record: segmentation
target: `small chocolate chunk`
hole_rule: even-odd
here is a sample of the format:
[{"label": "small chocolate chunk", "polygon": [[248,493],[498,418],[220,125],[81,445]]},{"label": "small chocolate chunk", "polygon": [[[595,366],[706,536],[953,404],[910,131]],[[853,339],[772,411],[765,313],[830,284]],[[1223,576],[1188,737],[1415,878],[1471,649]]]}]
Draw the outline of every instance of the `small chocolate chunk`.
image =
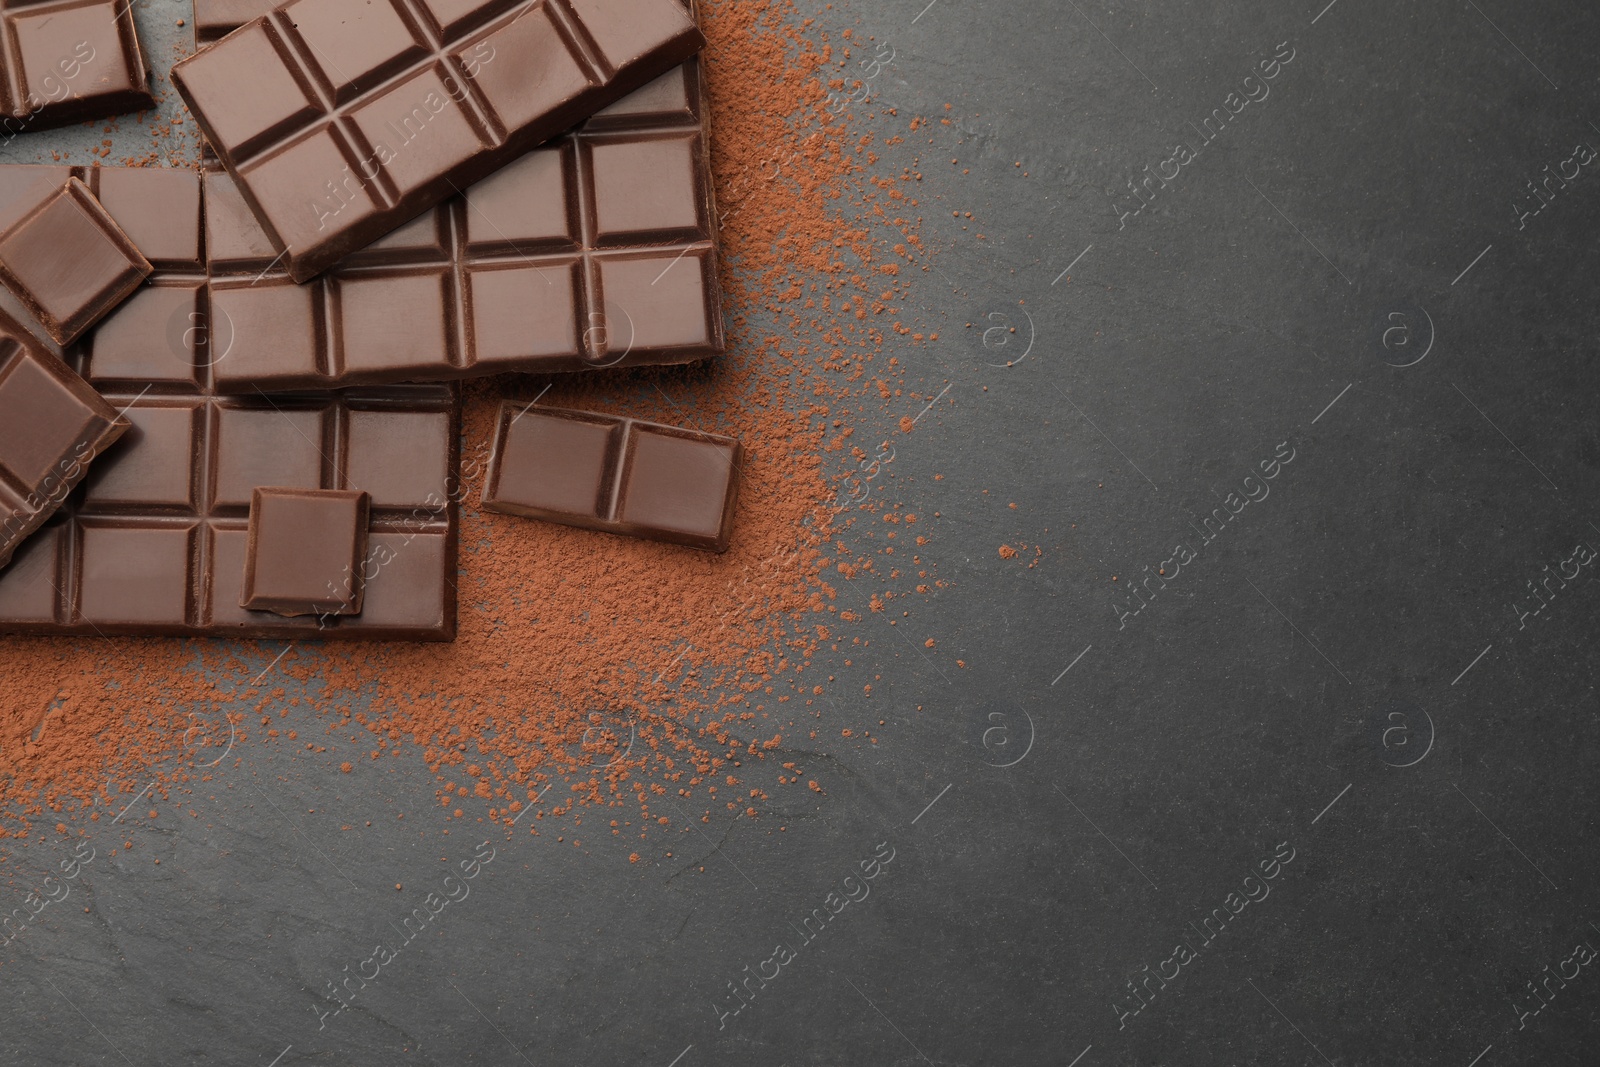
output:
[{"label": "small chocolate chunk", "polygon": [[361,612],[370,505],[370,495],[364,491],[255,487],[252,496],[240,607],[268,611],[287,617],[307,615],[355,615]]},{"label": "small chocolate chunk", "polygon": [[743,448],[735,438],[596,413],[540,408],[505,401],[500,410],[482,503],[484,509],[721,552],[728,548]]}]

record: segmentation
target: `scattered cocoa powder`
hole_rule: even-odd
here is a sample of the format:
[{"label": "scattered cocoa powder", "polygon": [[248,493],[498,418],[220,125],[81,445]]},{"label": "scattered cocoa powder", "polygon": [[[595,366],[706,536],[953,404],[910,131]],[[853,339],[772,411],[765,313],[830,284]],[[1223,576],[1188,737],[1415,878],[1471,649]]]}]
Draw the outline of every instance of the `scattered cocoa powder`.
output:
[{"label": "scattered cocoa powder", "polygon": [[[879,633],[857,609],[942,584],[925,556],[900,557],[869,522],[844,531],[873,512],[893,526],[917,521],[874,495],[857,505],[836,487],[870,455],[851,441],[862,418],[910,430],[905,412],[932,400],[904,389],[901,358],[937,340],[894,321],[913,267],[923,271],[916,161],[887,178],[872,170],[884,145],[829,107],[829,90],[845,92],[861,43],[836,45],[786,0],[711,0],[702,7],[730,342],[727,356],[697,367],[482,381],[465,387],[458,640],[451,644],[303,644],[161,640],[0,638],[0,772],[5,781],[0,836],[81,832],[80,820],[124,809],[147,782],[152,802],[218,787],[249,751],[284,744],[277,723],[320,732],[325,743],[287,749],[357,774],[374,760],[422,758],[439,779],[440,817],[512,820],[537,801],[531,833],[547,815],[580,826],[585,808],[617,808],[612,836],[662,834],[687,811],[757,813],[773,789],[824,789],[796,763],[787,736],[815,736],[828,683],[809,670],[814,653],[867,648]],[[738,435],[748,450],[731,550],[723,556],[482,512],[477,507],[493,412],[503,396],[533,400],[545,405],[598,409]],[[873,579],[871,596],[844,589],[843,579]],[[148,161],[185,163],[156,146]],[[181,136],[165,124],[152,137]]]}]

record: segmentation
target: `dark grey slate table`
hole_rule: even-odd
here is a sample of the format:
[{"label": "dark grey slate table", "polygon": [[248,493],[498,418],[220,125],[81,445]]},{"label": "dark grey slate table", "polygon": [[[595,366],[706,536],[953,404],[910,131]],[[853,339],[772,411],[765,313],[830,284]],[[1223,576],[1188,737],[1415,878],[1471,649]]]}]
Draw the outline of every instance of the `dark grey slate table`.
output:
[{"label": "dark grey slate table", "polygon": [[[906,315],[941,331],[938,345],[909,352],[911,385],[942,398],[897,445],[874,491],[925,514],[945,587],[844,668],[833,706],[840,722],[887,720],[875,747],[820,734],[810,761],[827,772],[829,793],[707,830],[674,868],[530,838],[496,839],[487,865],[466,836],[445,853],[391,817],[432,807],[434,782],[420,767],[353,784],[330,766],[254,753],[205,820],[175,820],[127,858],[91,866],[88,913],[61,914],[7,959],[0,1061],[21,1064],[712,1064],[1405,1065],[1487,1066],[1600,1063],[1594,690],[1600,469],[1594,360],[1600,181],[1595,9],[1551,0],[1198,4],[845,0],[806,9],[829,28],[859,27],[895,50],[873,91],[901,113],[949,117],[880,162],[891,173],[921,155],[929,264]],[[337,1017],[322,997],[407,912],[391,883],[427,884],[478,856],[472,887]],[[138,15],[162,74],[187,5],[152,0]],[[305,810],[373,813],[355,839]],[[98,129],[51,135],[82,162]],[[1036,566],[1000,557],[999,544],[1038,546]],[[122,122],[116,151],[136,152],[147,134]],[[25,137],[2,155],[37,158]]]}]

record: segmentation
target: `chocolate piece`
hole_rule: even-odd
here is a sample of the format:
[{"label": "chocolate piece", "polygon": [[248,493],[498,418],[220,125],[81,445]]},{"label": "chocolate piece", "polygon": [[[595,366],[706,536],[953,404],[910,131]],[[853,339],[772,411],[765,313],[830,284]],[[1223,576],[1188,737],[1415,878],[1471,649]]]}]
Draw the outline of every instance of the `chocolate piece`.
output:
[{"label": "chocolate piece", "polygon": [[[152,168],[85,168],[0,165],[0,226],[15,203],[74,172],[92,184],[102,203],[156,267],[145,286],[79,343],[100,362],[208,367],[216,392],[255,394],[255,390],[318,389],[419,379],[443,380],[507,372],[543,372],[690,362],[723,351],[724,339],[702,82],[696,61],[663,76],[548,147],[538,149],[302,287],[291,282],[232,181],[224,173]],[[649,175],[662,219],[626,235],[605,235],[577,205],[596,202],[591,158],[638,143],[671,156],[677,166]],[[695,222],[675,230],[666,220],[688,218]]]},{"label": "chocolate piece", "polygon": [[0,336],[0,567],[5,567],[20,544],[55,512],[85,475],[91,462],[130,427],[129,421],[55,357],[34,347],[20,336]]},{"label": "chocolate piece", "polygon": [[173,80],[296,281],[310,278],[688,58],[704,40],[679,0],[295,0],[173,66]]},{"label": "chocolate piece", "polygon": [[591,412],[538,408],[507,401],[500,409],[482,502],[485,509],[598,530],[670,542],[718,552],[727,551],[732,523],[742,447],[735,438]]},{"label": "chocolate piece", "polygon": [[363,491],[256,487],[252,494],[241,608],[270,611],[288,617],[307,615],[355,615],[361,611],[370,504],[370,495]]},{"label": "chocolate piece", "polygon": [[[341,392],[224,398],[213,394],[207,367],[179,367],[156,340],[145,357],[129,349],[97,379],[113,404],[124,406],[134,428],[98,461],[84,485],[20,548],[12,565],[0,574],[0,632],[88,635],[148,635],[283,638],[452,640],[456,626],[455,569],[457,514],[454,490],[460,401],[453,385],[418,385]],[[241,607],[253,490],[264,485],[296,488],[365,490],[371,497],[361,614],[290,618]]]},{"label": "chocolate piece", "polygon": [[152,267],[82,181],[73,177],[0,234],[0,280],[57,344],[68,344],[124,300],[150,275]]},{"label": "chocolate piece", "polygon": [[6,47],[0,50],[0,128],[6,142],[17,134],[153,107],[148,73],[127,0],[73,0],[44,4],[7,0],[0,9]]},{"label": "chocolate piece", "polygon": [[246,23],[268,14],[278,5],[277,0],[194,0],[193,7],[195,39],[198,43],[206,44],[217,40]]}]

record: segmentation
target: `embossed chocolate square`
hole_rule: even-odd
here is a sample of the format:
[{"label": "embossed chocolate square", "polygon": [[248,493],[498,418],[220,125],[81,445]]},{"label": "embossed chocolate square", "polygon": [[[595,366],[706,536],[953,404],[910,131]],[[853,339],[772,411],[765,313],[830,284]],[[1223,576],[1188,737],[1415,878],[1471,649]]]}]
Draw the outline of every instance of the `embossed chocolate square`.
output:
[{"label": "embossed chocolate square", "polygon": [[130,295],[153,270],[148,261],[84,183],[73,177],[38,201],[0,235],[0,282],[16,297],[55,343],[66,346]]},{"label": "embossed chocolate square", "polygon": [[240,606],[249,610],[268,611],[287,617],[310,615],[356,615],[361,611],[364,588],[363,575],[368,536],[370,497],[366,491],[255,487],[252,496]]}]

